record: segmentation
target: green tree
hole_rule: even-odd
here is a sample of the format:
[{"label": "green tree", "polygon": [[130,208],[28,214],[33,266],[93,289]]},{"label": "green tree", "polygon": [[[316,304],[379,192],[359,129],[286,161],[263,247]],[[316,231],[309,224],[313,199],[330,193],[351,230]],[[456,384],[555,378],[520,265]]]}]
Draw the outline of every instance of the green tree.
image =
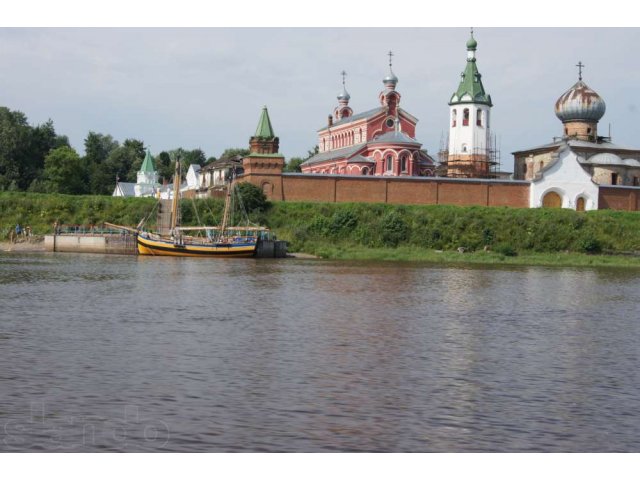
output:
[{"label": "green tree", "polygon": [[301,172],[301,165],[305,160],[305,159],[298,157],[293,157],[286,163],[283,169],[284,172]]},{"label": "green tree", "polygon": [[84,159],[89,171],[89,189],[91,193],[98,194],[110,193],[108,186],[112,181],[111,174],[106,167],[105,163],[110,154],[119,147],[119,143],[110,135],[106,135],[90,131],[84,142],[85,150],[85,154]]},{"label": "green tree", "polygon": [[66,146],[62,146],[51,151],[45,158],[45,166],[43,176],[46,190],[50,192],[69,194],[79,194],[86,193],[86,187],[87,171],[84,163],[76,151],[70,147]]},{"label": "green tree", "polygon": [[163,180],[170,181],[174,171],[174,165],[171,158],[170,154],[165,151],[161,151],[155,158],[156,169],[158,170],[159,175]]},{"label": "green tree", "polygon": [[243,148],[228,148],[220,155],[219,159],[229,159],[238,155],[244,158],[245,157],[250,153],[249,149]]},{"label": "green tree", "polygon": [[127,175],[126,174],[127,181],[133,182],[137,182],[137,172],[139,171],[146,154],[143,141],[135,139],[128,139],[124,141],[123,146],[131,154],[131,161]]},{"label": "green tree", "polygon": [[[8,189],[11,186],[16,189],[23,189],[27,187],[33,179],[30,171],[31,162],[29,158],[31,143],[31,128],[28,124],[26,116],[22,112],[16,111],[12,111],[5,107],[0,107],[0,190]],[[22,176],[29,171],[29,179]]]},{"label": "green tree", "polygon": [[307,151],[307,155],[304,158],[300,157],[292,157],[285,165],[283,171],[286,172],[301,172],[301,164],[319,152],[319,148],[317,145],[311,149]]},{"label": "green tree", "polygon": [[182,148],[178,148],[167,152],[161,152],[156,159],[156,169],[158,170],[159,176],[165,180],[170,181],[173,177],[175,169],[175,158],[180,155],[182,175],[185,176],[189,168],[193,164],[197,164],[203,167],[207,162],[207,158],[205,152],[198,148],[190,151]]},{"label": "green tree", "polygon": [[144,147],[141,141],[126,140],[123,144],[112,151],[104,162],[102,170],[107,180],[103,187],[103,193],[110,193],[115,186],[116,178],[122,181],[135,182],[137,179],[137,173],[144,158]]},{"label": "green tree", "polygon": [[200,148],[185,152],[185,155],[183,159],[184,165],[186,165],[186,170],[191,164],[196,164],[202,166],[206,163],[206,159],[207,159],[205,154]]},{"label": "green tree", "polygon": [[236,192],[240,197],[243,205],[247,213],[257,211],[261,212],[265,210],[268,205],[267,199],[262,189],[250,183],[244,182],[236,185]]}]

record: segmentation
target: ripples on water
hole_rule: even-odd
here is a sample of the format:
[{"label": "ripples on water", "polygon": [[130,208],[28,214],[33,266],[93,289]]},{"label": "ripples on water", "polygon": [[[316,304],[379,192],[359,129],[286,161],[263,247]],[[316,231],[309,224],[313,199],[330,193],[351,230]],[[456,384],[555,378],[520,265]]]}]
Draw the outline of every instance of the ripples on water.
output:
[{"label": "ripples on water", "polygon": [[640,272],[623,270],[413,266],[409,264],[291,260],[275,261],[178,259],[56,254],[52,255],[0,255],[0,451],[639,451],[640,384],[637,369],[640,346],[637,295],[640,285]]}]

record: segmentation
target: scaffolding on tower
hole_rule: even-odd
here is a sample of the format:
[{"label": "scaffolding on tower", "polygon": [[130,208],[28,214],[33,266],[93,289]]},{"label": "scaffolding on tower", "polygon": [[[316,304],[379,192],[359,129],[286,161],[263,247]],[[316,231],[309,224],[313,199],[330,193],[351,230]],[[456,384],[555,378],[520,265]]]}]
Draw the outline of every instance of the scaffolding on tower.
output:
[{"label": "scaffolding on tower", "polygon": [[500,166],[501,154],[495,134],[489,133],[488,146],[484,148],[474,148],[473,151],[455,155],[459,158],[450,158],[448,146],[449,144],[449,137],[441,136],[440,147],[438,154],[439,165],[437,169],[437,176],[453,178],[478,178],[493,179],[498,178],[498,175]]}]

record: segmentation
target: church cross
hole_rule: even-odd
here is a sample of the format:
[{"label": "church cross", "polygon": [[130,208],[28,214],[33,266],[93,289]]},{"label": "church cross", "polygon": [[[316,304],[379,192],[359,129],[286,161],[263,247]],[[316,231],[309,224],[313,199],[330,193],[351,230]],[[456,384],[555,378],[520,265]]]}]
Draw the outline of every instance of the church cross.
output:
[{"label": "church cross", "polygon": [[392,59],[393,55],[394,55],[392,51],[391,50],[388,52],[389,60],[389,65],[391,69],[392,66]]},{"label": "church cross", "polygon": [[345,84],[345,78],[347,74],[347,72],[343,70],[341,73],[342,77],[342,81],[344,87]]},{"label": "church cross", "polygon": [[578,67],[579,71],[579,79],[581,82],[582,78],[582,69],[585,65],[580,61],[579,62],[576,66]]}]

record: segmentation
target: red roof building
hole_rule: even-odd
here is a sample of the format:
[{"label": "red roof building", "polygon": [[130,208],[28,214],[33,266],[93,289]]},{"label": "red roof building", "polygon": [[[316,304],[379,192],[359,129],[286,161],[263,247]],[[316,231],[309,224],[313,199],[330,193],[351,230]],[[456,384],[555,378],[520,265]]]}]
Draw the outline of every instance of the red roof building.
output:
[{"label": "red roof building", "polygon": [[383,79],[384,89],[379,95],[380,107],[354,115],[349,105],[350,96],[346,89],[343,71],[343,90],[338,96],[338,105],[328,120],[328,124],[318,131],[318,153],[310,158],[301,165],[302,173],[390,176],[435,176],[435,161],[421,148],[422,144],[415,139],[415,130],[418,120],[400,107],[401,94],[396,90],[398,80],[391,68],[391,53],[390,51],[389,74]]}]

